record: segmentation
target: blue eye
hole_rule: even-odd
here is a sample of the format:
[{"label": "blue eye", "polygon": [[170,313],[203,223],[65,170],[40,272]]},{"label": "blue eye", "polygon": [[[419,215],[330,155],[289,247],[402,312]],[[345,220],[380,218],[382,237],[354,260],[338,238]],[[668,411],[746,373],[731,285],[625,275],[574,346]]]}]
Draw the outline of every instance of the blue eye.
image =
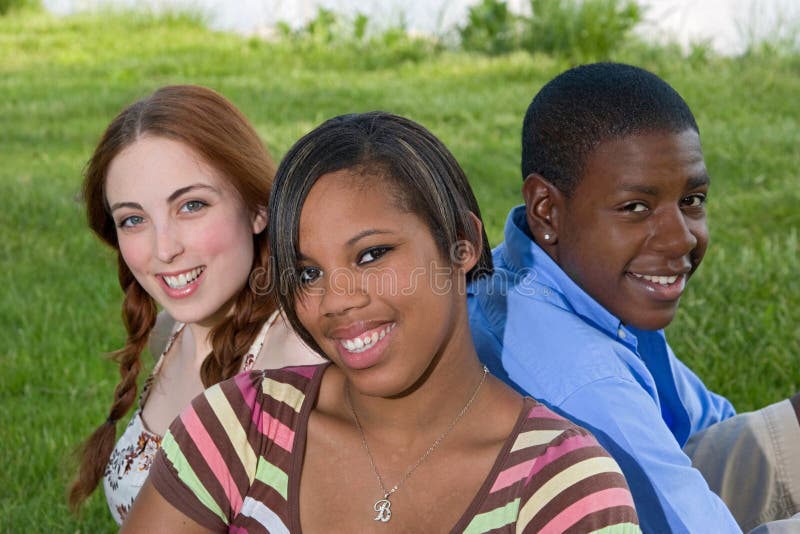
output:
[{"label": "blue eye", "polygon": [[144,222],[144,218],[137,215],[133,215],[123,219],[118,223],[118,227],[123,228],[132,228],[141,224]]},{"label": "blue eye", "polygon": [[196,212],[202,209],[208,205],[204,202],[199,200],[190,200],[182,205],[180,211],[185,212]]},{"label": "blue eye", "polygon": [[358,264],[370,263],[382,257],[391,250],[391,247],[380,246],[382,247],[375,247],[371,248],[366,251],[359,257]]},{"label": "blue eye", "polygon": [[299,270],[299,276],[301,285],[308,285],[314,282],[320,278],[323,274],[322,270],[315,267],[304,267]]}]

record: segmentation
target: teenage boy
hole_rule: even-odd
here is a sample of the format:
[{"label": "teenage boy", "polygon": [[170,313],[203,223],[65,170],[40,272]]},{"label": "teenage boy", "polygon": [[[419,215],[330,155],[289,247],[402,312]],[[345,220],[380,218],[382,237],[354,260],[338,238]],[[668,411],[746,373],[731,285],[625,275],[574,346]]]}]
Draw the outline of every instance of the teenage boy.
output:
[{"label": "teenage boy", "polygon": [[[542,88],[528,108],[522,130],[522,168],[524,205],[513,209],[507,220],[504,243],[494,250],[495,273],[469,287],[471,325],[479,354],[493,373],[591,430],[622,467],[632,491],[644,532],[736,532],[742,529],[797,512],[800,499],[800,397],[739,417],[728,400],[708,390],[699,378],[674,355],[662,331],[672,320],[688,279],[700,264],[708,242],[705,202],[710,182],[704,161],[697,124],[687,104],[673,88],[652,73],[628,65],[604,63],[578,67],[561,74]],[[688,442],[696,467],[683,449]]]}]

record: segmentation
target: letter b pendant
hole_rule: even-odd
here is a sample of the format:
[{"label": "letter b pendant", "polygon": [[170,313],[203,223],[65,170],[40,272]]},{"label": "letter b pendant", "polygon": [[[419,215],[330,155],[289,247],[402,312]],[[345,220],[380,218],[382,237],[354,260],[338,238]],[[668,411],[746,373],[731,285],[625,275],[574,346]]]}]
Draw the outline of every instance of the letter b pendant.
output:
[{"label": "letter b pendant", "polygon": [[385,495],[384,498],[378,500],[374,505],[374,509],[377,513],[374,519],[375,521],[388,522],[391,518],[391,503],[388,498],[388,495]]}]

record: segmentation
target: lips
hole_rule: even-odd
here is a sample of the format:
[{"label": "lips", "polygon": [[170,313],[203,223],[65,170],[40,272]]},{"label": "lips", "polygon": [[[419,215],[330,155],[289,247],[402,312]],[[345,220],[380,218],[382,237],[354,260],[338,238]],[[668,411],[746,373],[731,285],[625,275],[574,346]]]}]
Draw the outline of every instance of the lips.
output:
[{"label": "lips", "polygon": [[634,277],[643,279],[650,282],[659,284],[664,286],[673,284],[677,280],[680,275],[648,275],[630,272]]},{"label": "lips", "polygon": [[392,323],[387,326],[367,332],[362,335],[349,339],[341,339],[340,343],[348,352],[357,353],[367,350],[376,344],[380,340],[384,338],[387,334],[393,330],[397,323]]},{"label": "lips", "polygon": [[182,289],[188,284],[193,283],[206,268],[202,266],[177,274],[170,275],[166,274],[162,274],[161,276],[166,284],[173,289]]},{"label": "lips", "polygon": [[172,298],[184,298],[190,295],[197,289],[199,281],[206,268],[204,265],[187,270],[168,273],[159,273],[156,277],[159,281],[162,288],[167,295]]},{"label": "lips", "polygon": [[637,286],[643,288],[651,298],[662,301],[675,301],[679,299],[685,287],[688,273],[676,273],[645,274],[641,273],[628,272],[629,278],[637,284]]},{"label": "lips", "polygon": [[336,329],[329,334],[337,343],[336,348],[343,365],[356,370],[369,368],[379,363],[383,359],[383,355],[392,333],[397,325],[396,321],[395,322],[357,323],[345,328]]}]

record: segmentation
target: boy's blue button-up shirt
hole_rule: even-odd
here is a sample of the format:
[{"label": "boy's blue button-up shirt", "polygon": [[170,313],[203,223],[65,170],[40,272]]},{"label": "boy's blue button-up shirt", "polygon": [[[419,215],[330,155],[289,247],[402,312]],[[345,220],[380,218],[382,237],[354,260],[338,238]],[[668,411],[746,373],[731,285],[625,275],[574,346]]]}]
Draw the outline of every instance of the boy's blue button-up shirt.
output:
[{"label": "boy's blue button-up shirt", "polygon": [[699,378],[673,355],[662,331],[642,331],[625,325],[574,283],[529,236],[523,205],[511,210],[505,227],[505,242],[494,249],[495,274],[473,282],[467,289],[471,328],[479,356],[493,373],[517,389],[540,400],[591,431],[620,464],[632,491],[644,532],[741,532],[734,519],[720,499],[715,495],[681,449],[690,435],[736,414],[730,402],[707,389]]}]

